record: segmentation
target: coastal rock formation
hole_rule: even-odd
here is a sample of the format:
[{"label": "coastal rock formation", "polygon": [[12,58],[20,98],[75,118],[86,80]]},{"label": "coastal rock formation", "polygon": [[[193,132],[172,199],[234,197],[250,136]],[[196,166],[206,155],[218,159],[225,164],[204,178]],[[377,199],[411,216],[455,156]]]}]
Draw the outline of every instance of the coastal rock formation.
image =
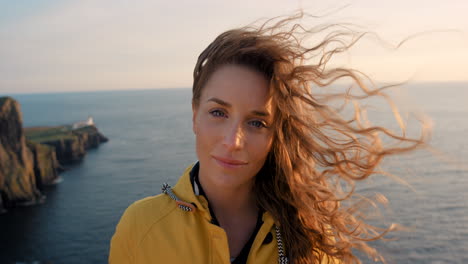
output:
[{"label": "coastal rock formation", "polygon": [[34,158],[34,171],[36,179],[36,184],[38,189],[42,189],[46,185],[50,185],[54,183],[57,179],[59,177],[58,172],[63,171],[57,159],[55,150],[53,147],[37,143],[31,141],[27,141],[27,145],[33,154]]},{"label": "coastal rock formation", "polygon": [[35,203],[44,199],[40,191],[44,186],[52,184],[57,180],[59,172],[63,171],[62,164],[81,160],[85,155],[87,149],[97,147],[100,143],[108,141],[92,123],[78,126],[68,125],[53,127],[41,127],[23,128],[20,104],[10,97],[0,97],[0,213],[5,211],[4,208],[21,204]]},{"label": "coastal rock formation", "polygon": [[[102,135],[94,125],[93,125],[75,129],[73,129],[68,126],[49,128],[45,131],[33,132],[28,127],[27,138],[35,142],[51,146],[55,148],[57,158],[60,164],[65,164],[81,160],[85,155],[87,149],[98,147],[100,143],[106,142],[109,140],[104,136]],[[45,138],[44,133],[49,133]]]},{"label": "coastal rock formation", "polygon": [[89,126],[79,129],[73,131],[75,135],[77,135],[80,140],[83,144],[83,146],[85,150],[98,147],[100,143],[106,142],[109,140],[99,132],[97,128],[93,125],[94,126]]},{"label": "coastal rock formation", "polygon": [[79,161],[84,157],[86,153],[84,148],[84,144],[80,141],[78,137],[72,135],[72,136],[65,138],[54,140],[40,142],[44,144],[54,147],[57,154],[58,161],[62,164]]},{"label": "coastal rock formation", "polygon": [[34,157],[27,146],[25,137],[22,128],[22,117],[19,104],[10,97],[2,97],[0,100],[0,195],[2,201],[0,205],[5,207],[19,203],[32,202],[39,200],[42,196],[37,187],[34,169]]}]

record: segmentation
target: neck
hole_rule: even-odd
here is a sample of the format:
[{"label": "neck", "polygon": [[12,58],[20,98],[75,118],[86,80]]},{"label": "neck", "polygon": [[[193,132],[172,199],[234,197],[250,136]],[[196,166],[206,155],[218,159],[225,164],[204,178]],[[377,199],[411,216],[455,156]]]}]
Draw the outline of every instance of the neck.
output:
[{"label": "neck", "polygon": [[256,219],[258,211],[254,194],[252,190],[253,182],[251,183],[236,187],[222,188],[215,186],[208,180],[204,179],[200,173],[199,180],[206,195],[212,209],[221,225],[222,225],[228,221],[233,221],[253,218]]}]

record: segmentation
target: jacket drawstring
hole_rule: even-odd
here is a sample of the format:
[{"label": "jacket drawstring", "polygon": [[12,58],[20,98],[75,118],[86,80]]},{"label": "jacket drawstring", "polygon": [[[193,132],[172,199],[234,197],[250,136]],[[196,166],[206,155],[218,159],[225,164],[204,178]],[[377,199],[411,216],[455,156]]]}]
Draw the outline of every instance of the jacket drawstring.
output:
[{"label": "jacket drawstring", "polygon": [[[169,195],[170,198],[175,201],[179,208],[183,210],[184,211],[191,212],[196,210],[196,208],[193,204],[183,201],[180,200],[172,191],[171,186],[166,183],[164,183],[162,187],[162,192],[165,194]],[[278,262],[280,264],[286,264],[288,263],[288,259],[285,255],[285,251],[284,251],[282,238],[281,234],[280,229],[277,225],[275,225],[276,237],[277,238],[278,254],[279,257]]]},{"label": "jacket drawstring", "polygon": [[288,263],[288,259],[285,255],[282,239],[281,233],[279,228],[276,224],[275,227],[277,241],[278,251],[279,258],[278,261],[279,264],[286,264]]},{"label": "jacket drawstring", "polygon": [[175,201],[178,206],[178,207],[184,211],[195,211],[196,209],[196,208],[193,204],[186,202],[182,201],[172,192],[171,187],[171,186],[166,183],[164,183],[162,187],[162,192],[168,195],[169,195],[169,197]]}]

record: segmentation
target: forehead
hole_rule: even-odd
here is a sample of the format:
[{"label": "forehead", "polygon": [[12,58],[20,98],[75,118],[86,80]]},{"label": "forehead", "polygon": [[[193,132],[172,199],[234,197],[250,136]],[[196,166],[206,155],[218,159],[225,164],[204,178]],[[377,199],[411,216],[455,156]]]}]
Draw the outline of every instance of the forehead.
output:
[{"label": "forehead", "polygon": [[231,64],[222,66],[214,72],[204,87],[201,94],[201,102],[203,103],[214,97],[232,104],[243,105],[241,106],[252,108],[262,108],[268,111],[271,107],[271,99],[269,91],[269,81],[264,76],[264,75],[248,67],[239,65],[232,65]]}]

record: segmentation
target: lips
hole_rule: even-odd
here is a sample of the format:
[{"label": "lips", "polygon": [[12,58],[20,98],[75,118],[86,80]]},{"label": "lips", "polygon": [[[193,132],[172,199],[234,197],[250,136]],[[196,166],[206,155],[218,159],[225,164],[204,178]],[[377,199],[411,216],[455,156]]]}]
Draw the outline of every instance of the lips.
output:
[{"label": "lips", "polygon": [[221,167],[226,168],[231,168],[229,169],[235,168],[239,168],[248,164],[248,163],[244,161],[231,159],[217,156],[212,156],[212,157]]}]

